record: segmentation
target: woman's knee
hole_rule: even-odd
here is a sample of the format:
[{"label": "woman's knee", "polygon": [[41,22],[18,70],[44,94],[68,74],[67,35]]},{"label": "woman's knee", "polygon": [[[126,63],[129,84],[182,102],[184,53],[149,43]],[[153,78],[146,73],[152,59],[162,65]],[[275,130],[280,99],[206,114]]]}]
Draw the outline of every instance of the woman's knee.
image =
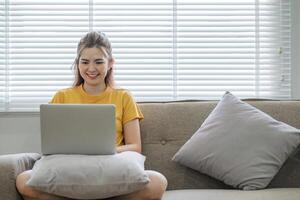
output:
[{"label": "woman's knee", "polygon": [[16,181],[16,186],[18,190],[22,195],[26,189],[26,184],[27,180],[31,177],[29,176],[27,171],[25,171],[23,172],[17,176]]},{"label": "woman's knee", "polygon": [[148,177],[149,175],[150,180],[149,184],[147,186],[147,191],[148,189],[147,196],[150,197],[146,199],[161,199],[161,198],[167,187],[167,180],[165,177],[165,176],[158,172],[154,171],[147,171]]},{"label": "woman's knee", "polygon": [[30,187],[26,185],[26,183],[30,178],[30,176],[31,170],[27,170],[29,171],[25,171],[18,175],[16,179],[16,187],[19,192],[22,196],[27,196],[32,197],[33,195],[33,193]]}]

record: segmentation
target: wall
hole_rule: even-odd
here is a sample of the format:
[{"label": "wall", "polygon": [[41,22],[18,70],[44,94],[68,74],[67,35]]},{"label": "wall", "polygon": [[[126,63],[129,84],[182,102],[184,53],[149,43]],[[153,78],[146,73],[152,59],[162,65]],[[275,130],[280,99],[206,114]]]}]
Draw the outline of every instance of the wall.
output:
[{"label": "wall", "polygon": [[39,114],[6,114],[4,115],[0,115],[0,155],[9,153],[30,152],[40,152],[40,141],[39,128],[40,130],[39,123]]},{"label": "wall", "polygon": [[[9,114],[0,116],[0,154],[14,153],[25,152],[40,152],[39,120],[39,115]],[[300,99],[300,15],[298,11],[300,10],[300,0],[292,0],[292,52],[292,98]]]}]

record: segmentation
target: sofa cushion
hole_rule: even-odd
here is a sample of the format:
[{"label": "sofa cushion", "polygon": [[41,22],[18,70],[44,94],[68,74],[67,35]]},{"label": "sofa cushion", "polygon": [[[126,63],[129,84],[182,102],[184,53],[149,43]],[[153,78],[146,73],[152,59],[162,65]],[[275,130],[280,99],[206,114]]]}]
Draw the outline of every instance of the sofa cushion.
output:
[{"label": "sofa cushion", "polygon": [[144,170],[144,165],[145,157],[138,153],[131,151],[117,153],[119,154],[100,156],[102,155],[54,155],[44,156],[41,160],[37,161],[33,168],[31,177],[27,183],[30,186],[45,192],[75,199],[100,199],[129,193],[143,188],[149,181],[148,176]]},{"label": "sofa cushion", "polygon": [[300,143],[300,130],[278,121],[268,115],[246,103],[241,101],[228,91],[202,125],[196,132],[182,147],[175,155],[173,159],[184,165],[209,175],[228,184],[241,189],[248,190],[265,188],[276,174],[284,162]]},{"label": "sofa cushion", "polygon": [[164,196],[163,196],[162,200],[197,200],[201,199],[218,200],[255,200],[253,199],[260,200],[299,200],[300,194],[300,188],[283,188],[279,189],[269,189],[253,191],[230,190],[216,189],[205,189],[183,190],[177,190],[169,191],[165,192]]}]

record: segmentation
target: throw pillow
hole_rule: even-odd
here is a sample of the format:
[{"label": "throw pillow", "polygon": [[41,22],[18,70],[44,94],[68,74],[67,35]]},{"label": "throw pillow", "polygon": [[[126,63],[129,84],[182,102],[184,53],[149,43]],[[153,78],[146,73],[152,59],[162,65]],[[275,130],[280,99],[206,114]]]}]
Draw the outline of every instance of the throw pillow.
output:
[{"label": "throw pillow", "polygon": [[144,169],[144,165],[145,157],[138,153],[130,151],[112,155],[99,155],[95,156],[87,155],[53,155],[45,156],[38,160],[34,166],[32,171],[32,175],[27,184],[32,187],[45,192],[61,196],[78,199],[99,199],[126,194],[142,189],[149,181],[149,179]]},{"label": "throw pillow", "polygon": [[300,143],[300,130],[274,119],[265,113],[246,103],[240,100],[230,93],[227,92],[198,130],[181,148],[173,157],[174,161],[220,180],[227,184],[240,189],[248,190],[261,189],[266,187],[279,170],[282,165],[288,157]]}]

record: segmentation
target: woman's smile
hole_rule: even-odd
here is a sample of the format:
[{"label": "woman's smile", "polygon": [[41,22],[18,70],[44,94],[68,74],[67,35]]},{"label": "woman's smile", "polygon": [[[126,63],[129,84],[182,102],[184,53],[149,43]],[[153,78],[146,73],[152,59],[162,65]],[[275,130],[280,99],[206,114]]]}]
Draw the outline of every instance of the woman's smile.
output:
[{"label": "woman's smile", "polygon": [[100,74],[98,73],[86,73],[87,77],[93,80],[99,77]]}]

